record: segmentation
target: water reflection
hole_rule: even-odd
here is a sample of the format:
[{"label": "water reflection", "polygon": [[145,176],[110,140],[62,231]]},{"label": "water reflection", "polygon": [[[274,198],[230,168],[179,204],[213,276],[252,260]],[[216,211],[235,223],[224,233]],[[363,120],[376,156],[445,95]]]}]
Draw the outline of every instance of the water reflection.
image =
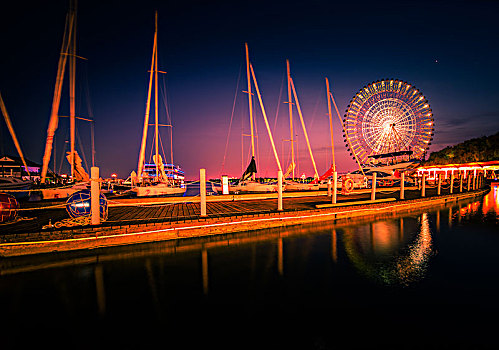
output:
[{"label": "water reflection", "polygon": [[491,192],[486,196],[484,197],[482,211],[484,215],[493,215],[497,217],[499,216],[499,185],[496,185],[491,188]]},{"label": "water reflection", "polygon": [[398,285],[407,286],[421,280],[425,276],[430,258],[433,254],[432,237],[429,222],[428,213],[424,213],[415,220],[410,218],[378,222],[367,225],[345,228],[344,239],[345,252],[356,268],[367,277],[385,285]]},{"label": "water reflection", "polygon": [[208,294],[208,253],[206,247],[203,247],[202,252],[202,276],[203,288],[203,292],[205,295]]},{"label": "water reflection", "polygon": [[459,203],[456,206],[449,208],[449,226],[451,226],[454,218],[457,218],[458,223],[461,223],[462,219],[467,220],[489,221],[495,222],[499,221],[499,186],[496,185],[492,187],[490,192],[482,198],[476,199],[465,204]]},{"label": "water reflection", "polygon": [[[20,301],[31,297],[27,291],[36,290],[42,295],[61,295],[60,309],[50,311],[62,319],[71,307],[87,313],[90,320],[96,315],[102,319],[118,314],[116,310],[132,308],[139,314],[150,308],[154,319],[164,319],[170,310],[181,301],[189,304],[234,297],[237,303],[265,300],[270,294],[278,301],[284,294],[294,301],[302,297],[312,301],[320,292],[329,295],[354,284],[351,280],[378,286],[414,286],[428,275],[436,248],[435,239],[470,222],[485,217],[497,219],[499,215],[498,187],[495,187],[486,197],[426,210],[421,210],[402,215],[389,213],[384,219],[366,217],[353,221],[327,222],[210,237],[176,242],[166,242],[108,249],[94,252],[0,260],[0,299],[13,301],[12,309],[27,320],[32,310]],[[59,292],[62,281],[69,281],[63,292]],[[130,304],[128,300],[141,300],[136,304]],[[74,287],[89,286],[88,290]],[[348,289],[343,295],[352,294]]]},{"label": "water reflection", "polygon": [[94,272],[95,276],[96,287],[97,301],[99,315],[101,316],[105,315],[106,306],[105,295],[104,280],[103,273],[103,269],[101,264],[97,264],[96,263]]}]

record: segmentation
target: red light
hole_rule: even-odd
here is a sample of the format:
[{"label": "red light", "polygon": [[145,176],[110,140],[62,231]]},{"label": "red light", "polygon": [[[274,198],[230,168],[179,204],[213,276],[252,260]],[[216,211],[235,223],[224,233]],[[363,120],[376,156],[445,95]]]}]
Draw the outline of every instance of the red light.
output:
[{"label": "red light", "polygon": [[112,174],[111,175],[112,178],[116,178],[117,176],[118,175],[114,173]]}]

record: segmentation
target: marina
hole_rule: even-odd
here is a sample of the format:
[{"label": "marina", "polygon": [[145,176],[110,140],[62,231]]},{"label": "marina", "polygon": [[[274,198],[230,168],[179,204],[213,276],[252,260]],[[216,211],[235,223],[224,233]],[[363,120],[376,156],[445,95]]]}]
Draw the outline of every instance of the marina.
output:
[{"label": "marina", "polygon": [[[488,190],[476,190],[453,194],[436,193],[441,189],[436,187],[425,189],[425,198],[421,197],[423,190],[411,189],[404,191],[404,200],[400,200],[401,191],[382,191],[376,194],[378,198],[373,198],[373,190],[368,190],[349,196],[340,196],[335,205],[331,205],[331,198],[328,194],[314,191],[311,196],[305,197],[299,193],[281,199],[283,210],[278,210],[278,198],[267,194],[212,196],[206,203],[206,214],[201,216],[201,204],[199,198],[171,203],[173,199],[149,198],[146,202],[139,199],[115,200],[110,204],[108,219],[100,225],[83,226],[79,223],[58,225],[56,221],[68,217],[64,209],[57,209],[58,205],[24,211],[27,215],[15,223],[0,225],[1,232],[0,255],[5,257],[87,249],[96,249],[104,247],[208,236],[274,227],[294,225],[317,221],[349,219],[359,216],[372,216],[427,207],[443,202],[454,201],[482,195]],[[29,212],[37,217],[30,219]]]},{"label": "marina", "polygon": [[[407,211],[335,221],[319,221],[298,225],[136,245],[4,259],[0,260],[0,298],[4,314],[11,321],[2,327],[12,335],[4,344],[29,344],[40,341],[62,318],[66,324],[58,326],[58,342],[66,343],[77,337],[79,346],[84,347],[94,344],[120,346],[152,346],[160,342],[176,347],[193,347],[210,344],[225,348],[248,347],[277,342],[291,348],[305,348],[318,343],[327,348],[396,347],[411,338],[411,347],[481,347],[496,341],[492,324],[488,321],[498,307],[496,295],[499,288],[495,279],[488,278],[497,268],[495,253],[499,215],[498,187],[494,186],[487,194],[460,200],[434,203],[430,207],[418,208],[413,205]],[[422,327],[426,330],[413,339],[413,331]],[[24,331],[32,334],[29,339],[18,338]],[[126,338],[115,336],[127,332]],[[224,337],[211,337],[222,332]],[[335,314],[324,319],[324,314]],[[362,337],[356,336],[360,329]]]},{"label": "marina", "polygon": [[455,3],[425,1],[417,5],[394,1],[344,3],[323,1],[301,2],[285,1],[241,3],[237,1],[196,2],[62,0],[3,5],[0,65],[0,266],[0,297],[2,348],[139,349],[161,348],[182,349],[468,349],[497,348],[496,321],[498,303],[499,147],[496,64],[499,52],[495,45],[497,2]]}]

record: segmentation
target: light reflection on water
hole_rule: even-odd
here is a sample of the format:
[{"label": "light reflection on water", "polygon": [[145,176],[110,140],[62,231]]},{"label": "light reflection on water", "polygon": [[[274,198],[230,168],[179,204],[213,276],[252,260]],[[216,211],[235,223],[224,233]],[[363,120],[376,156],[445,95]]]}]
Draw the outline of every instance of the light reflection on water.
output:
[{"label": "light reflection on water", "polygon": [[380,222],[367,225],[344,228],[345,233],[343,238],[346,253],[357,269],[367,277],[385,285],[398,285],[407,286],[424,278],[428,265],[429,260],[433,253],[432,234],[429,223],[429,213],[423,213],[415,220],[405,219],[406,224],[404,228],[404,218]]},{"label": "light reflection on water", "polygon": [[484,215],[489,215],[497,217],[499,217],[499,185],[495,185],[497,186],[492,187],[491,192],[483,198],[483,206],[482,210]]},{"label": "light reflection on water", "polygon": [[[93,331],[152,323],[161,326],[162,332],[189,325],[189,330],[209,329],[214,316],[222,316],[224,327],[235,325],[259,324],[260,330],[271,329],[280,325],[309,327],[326,337],[331,331],[355,323],[359,332],[368,332],[362,326],[362,320],[370,320],[369,326],[374,327],[380,321],[371,314],[384,315],[391,308],[398,310],[398,305],[445,304],[452,300],[452,308],[463,302],[480,302],[490,308],[499,289],[487,279],[477,279],[481,272],[484,276],[493,275],[499,268],[487,258],[494,255],[499,238],[489,232],[496,232],[499,215],[498,190],[496,186],[488,195],[481,199],[398,215],[388,214],[382,219],[365,218],[333,224],[328,222],[243,233],[181,242],[168,242],[112,249],[76,255],[59,254],[55,260],[49,257],[0,261],[0,305],[4,318],[12,320],[12,324],[44,330],[52,323],[72,325],[82,323]],[[314,320],[323,319],[324,314],[331,314],[345,326],[335,324],[321,333],[322,324],[315,324]],[[400,315],[397,311],[397,318],[386,320],[397,327],[401,317],[407,325],[420,326],[412,315]],[[435,310],[428,308],[424,313],[434,316]],[[443,322],[453,322],[442,312]],[[311,348],[308,343],[302,348]]]},{"label": "light reflection on water", "polygon": [[[390,286],[400,285],[405,286],[421,281],[426,275],[430,259],[437,254],[432,238],[433,234],[430,224],[430,216],[435,215],[436,231],[440,231],[440,220],[443,212],[448,212],[448,227],[451,228],[455,219],[460,225],[463,220],[488,221],[499,222],[499,186],[493,186],[490,192],[481,199],[464,204],[459,203],[443,210],[439,209],[434,212],[423,212],[418,218],[418,225],[407,225],[411,221],[402,217],[397,220],[390,220],[375,222],[365,225],[352,226],[345,228],[343,237],[346,252],[349,258],[355,266],[362,274],[376,282]],[[406,226],[404,230],[404,219]]]}]

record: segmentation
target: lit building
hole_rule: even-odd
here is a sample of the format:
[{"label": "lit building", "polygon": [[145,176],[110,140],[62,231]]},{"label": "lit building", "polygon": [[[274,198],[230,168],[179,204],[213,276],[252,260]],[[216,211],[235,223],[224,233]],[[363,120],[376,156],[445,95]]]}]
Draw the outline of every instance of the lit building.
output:
[{"label": "lit building", "polygon": [[471,175],[483,174],[486,179],[497,179],[497,173],[495,172],[499,170],[499,161],[490,161],[486,162],[476,162],[460,164],[451,164],[439,165],[423,166],[416,168],[418,176],[425,174],[428,180],[436,180],[439,174],[441,174],[443,179],[446,179],[452,176],[457,176],[461,174],[466,178],[466,176]]}]

